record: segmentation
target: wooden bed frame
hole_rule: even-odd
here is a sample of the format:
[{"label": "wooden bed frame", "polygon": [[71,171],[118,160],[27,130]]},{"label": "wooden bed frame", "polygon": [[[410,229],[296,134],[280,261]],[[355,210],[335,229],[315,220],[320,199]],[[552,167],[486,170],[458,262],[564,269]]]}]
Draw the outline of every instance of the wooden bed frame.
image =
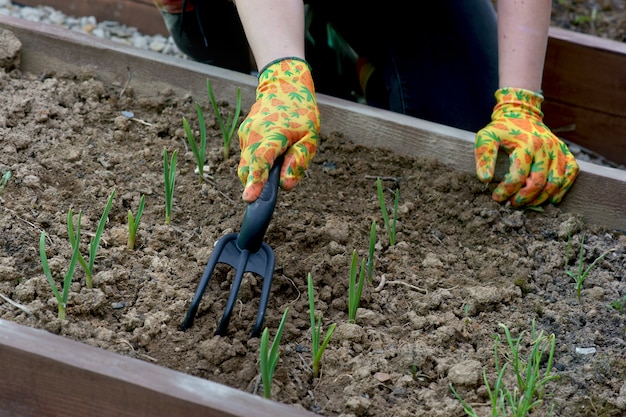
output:
[{"label": "wooden bed frame", "polygon": [[[254,417],[306,417],[314,414],[155,365],[109,352],[42,331],[0,320],[0,417],[60,416],[71,417],[97,416],[108,417],[139,416],[162,417],[179,416]],[[217,99],[230,98],[237,87],[241,88],[244,108],[250,106],[254,98],[256,82],[254,77],[126,46],[57,27],[0,16],[0,28],[12,31],[22,42],[21,71],[37,74],[91,72],[104,82],[121,88],[129,82],[137,95],[154,95],[167,88],[181,94],[205,94],[206,79],[210,77]],[[474,172],[473,133],[456,129],[326,96],[319,94],[318,99],[324,122],[323,132],[339,131],[355,143],[373,147],[383,146],[404,154],[434,157],[460,171]],[[564,210],[582,214],[588,222],[614,229],[626,230],[626,172],[581,162],[581,174],[561,205]],[[599,136],[598,142],[607,139]]]}]

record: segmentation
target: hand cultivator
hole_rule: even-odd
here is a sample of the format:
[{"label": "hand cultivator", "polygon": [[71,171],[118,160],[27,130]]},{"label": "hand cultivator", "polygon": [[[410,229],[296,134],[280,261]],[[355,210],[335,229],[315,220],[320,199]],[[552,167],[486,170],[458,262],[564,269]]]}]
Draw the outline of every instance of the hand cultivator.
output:
[{"label": "hand cultivator", "polygon": [[244,216],[240,232],[228,234],[218,240],[197,289],[194,297],[182,326],[182,330],[188,329],[192,324],[202,298],[217,263],[223,263],[235,268],[235,275],[224,313],[215,334],[220,335],[225,333],[235,304],[244,273],[249,272],[254,273],[262,277],[263,281],[256,322],[251,336],[256,338],[260,334],[270,292],[275,261],[275,255],[271,248],[263,239],[269,225],[276,203],[280,170],[283,160],[282,156],[276,160],[261,194],[257,200],[247,206]]}]

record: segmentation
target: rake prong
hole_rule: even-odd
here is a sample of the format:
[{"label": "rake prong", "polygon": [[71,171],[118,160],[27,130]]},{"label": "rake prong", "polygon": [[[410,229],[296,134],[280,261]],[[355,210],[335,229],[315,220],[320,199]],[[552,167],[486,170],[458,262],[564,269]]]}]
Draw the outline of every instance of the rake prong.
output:
[{"label": "rake prong", "polygon": [[215,335],[222,335],[226,331],[237,297],[241,285],[242,279],[248,259],[250,255],[249,251],[242,249],[238,262],[234,279],[231,288],[226,306],[221,320],[215,333]]},{"label": "rake prong", "polygon": [[256,321],[251,337],[258,337],[260,334],[268,302],[271,289],[275,259],[274,253],[270,246],[267,243],[263,242],[260,251],[265,252],[266,258],[265,264],[266,268],[265,272],[262,276],[263,280],[262,290],[259,303]]},{"label": "rake prong", "polygon": [[238,237],[238,233],[233,233],[226,235],[217,241],[213,253],[208,262],[193,299],[181,328],[181,330],[185,331],[192,325],[200,303],[213,272],[217,264],[224,261],[220,260],[221,254],[225,252],[225,248],[230,242],[234,242]]}]

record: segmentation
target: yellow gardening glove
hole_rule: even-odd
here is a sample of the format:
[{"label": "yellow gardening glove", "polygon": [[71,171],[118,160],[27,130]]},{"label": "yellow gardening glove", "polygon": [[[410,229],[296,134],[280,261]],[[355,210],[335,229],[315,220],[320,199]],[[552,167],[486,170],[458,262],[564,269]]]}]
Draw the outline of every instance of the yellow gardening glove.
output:
[{"label": "yellow gardening glove", "polygon": [[503,88],[496,91],[495,95],[497,103],[492,114],[492,122],[477,133],[475,141],[475,155],[477,176],[484,183],[490,182],[493,178],[498,150],[501,149],[509,155],[510,168],[504,179],[493,191],[492,198],[499,202],[510,201],[513,206],[538,206],[547,200],[552,203],[558,203],[570,188],[578,175],[579,168],[575,159],[564,142],[557,138],[543,122],[543,114],[540,108],[544,96],[528,90],[513,88]]},{"label": "yellow gardening glove", "polygon": [[320,116],[315,96],[314,86],[309,66],[305,61],[297,58],[285,58],[269,65],[261,72],[257,89],[257,100],[253,105],[246,119],[239,128],[239,136],[241,152],[238,174],[244,186],[243,199],[247,202],[253,202],[260,195],[274,161],[281,153],[285,155],[280,174],[280,187],[288,191],[294,188],[307,170],[309,162],[316,152],[320,125]]}]

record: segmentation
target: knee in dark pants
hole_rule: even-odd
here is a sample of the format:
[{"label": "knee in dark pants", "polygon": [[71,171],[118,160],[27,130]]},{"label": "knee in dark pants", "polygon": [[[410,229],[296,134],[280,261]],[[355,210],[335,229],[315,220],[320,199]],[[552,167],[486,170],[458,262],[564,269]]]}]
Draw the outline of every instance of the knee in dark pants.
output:
[{"label": "knee in dark pants", "polygon": [[193,10],[180,13],[169,13],[163,10],[161,12],[169,32],[178,48],[186,55],[196,61],[249,74],[252,68],[247,40],[233,4],[227,0],[218,0],[209,2],[197,2]]}]

